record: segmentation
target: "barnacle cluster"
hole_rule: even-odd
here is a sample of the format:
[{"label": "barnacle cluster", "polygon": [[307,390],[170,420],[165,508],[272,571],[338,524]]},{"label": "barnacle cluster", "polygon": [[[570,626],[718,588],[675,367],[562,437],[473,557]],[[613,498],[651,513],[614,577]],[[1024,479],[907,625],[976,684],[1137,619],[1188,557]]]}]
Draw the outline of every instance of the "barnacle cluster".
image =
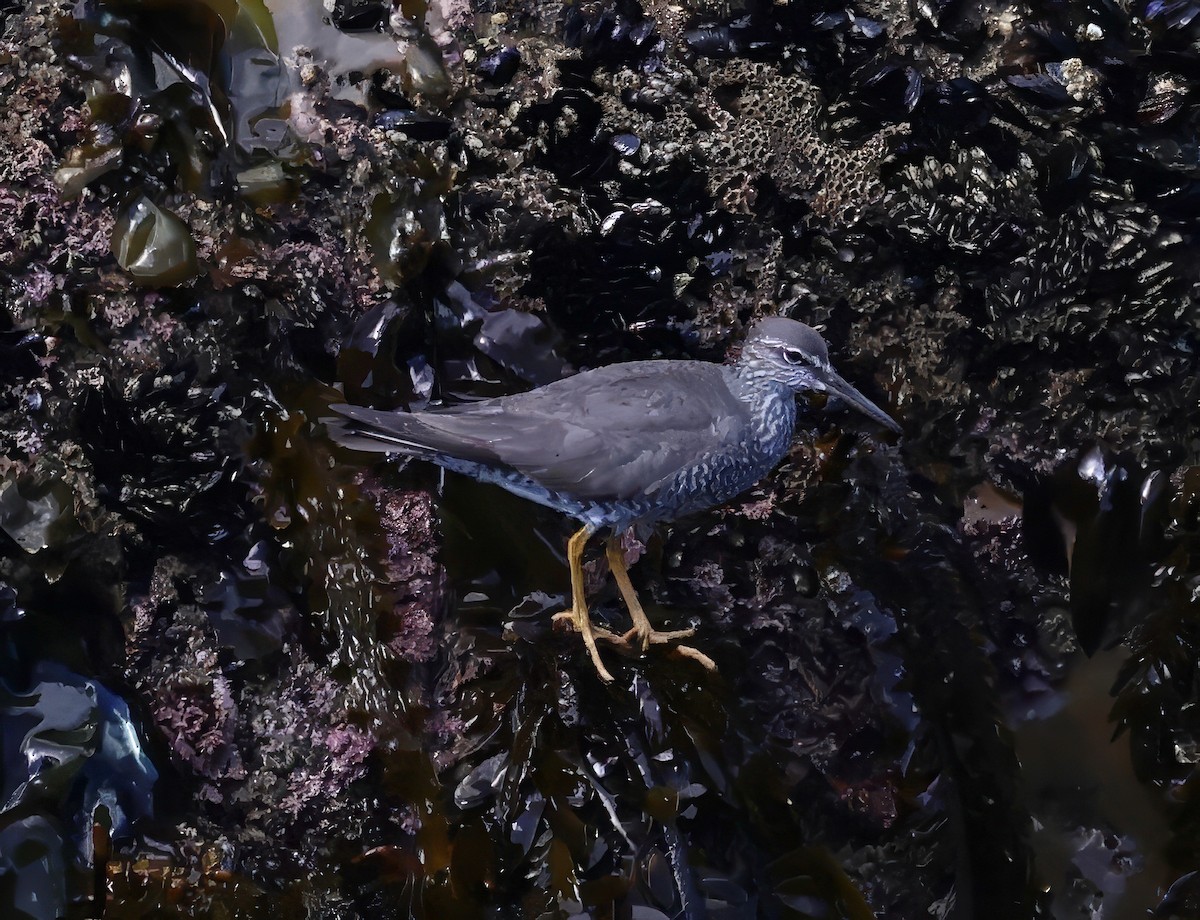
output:
[{"label": "barnacle cluster", "polygon": [[806,192],[814,216],[835,227],[853,224],[863,210],[877,203],[884,194],[877,170],[887,151],[887,139],[896,129],[882,130],[851,148],[827,139],[822,117],[823,103],[819,89],[800,75],[782,73],[766,64],[734,61],[712,68],[703,107],[716,124],[696,142],[709,161],[705,165],[714,198],[731,212],[754,213],[755,183],[767,179],[785,196],[799,197]]}]

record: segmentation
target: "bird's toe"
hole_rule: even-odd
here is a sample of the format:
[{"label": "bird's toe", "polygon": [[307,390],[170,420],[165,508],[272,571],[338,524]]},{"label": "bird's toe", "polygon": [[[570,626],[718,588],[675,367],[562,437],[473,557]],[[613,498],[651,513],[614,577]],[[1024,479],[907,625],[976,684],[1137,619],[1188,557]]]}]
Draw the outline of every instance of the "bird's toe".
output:
[{"label": "bird's toe", "polygon": [[591,624],[590,619],[580,617],[577,611],[565,610],[552,616],[553,628],[577,632],[581,634],[597,674],[604,683],[612,683],[614,678],[601,659],[598,647],[601,643],[626,657],[637,658],[646,653],[653,646],[668,646],[672,656],[685,658],[696,662],[712,673],[718,670],[713,660],[695,648],[678,643],[693,636],[695,629],[663,631],[635,626],[623,634],[617,634],[603,627]]},{"label": "bird's toe", "polygon": [[676,645],[672,650],[672,654],[675,656],[688,659],[697,662],[708,671],[712,673],[717,673],[718,669],[714,660],[702,652],[690,646],[684,645]]},{"label": "bird's toe", "polygon": [[651,644],[654,631],[648,623],[636,623],[623,637],[625,641],[632,644],[639,653],[645,653],[649,648]]}]

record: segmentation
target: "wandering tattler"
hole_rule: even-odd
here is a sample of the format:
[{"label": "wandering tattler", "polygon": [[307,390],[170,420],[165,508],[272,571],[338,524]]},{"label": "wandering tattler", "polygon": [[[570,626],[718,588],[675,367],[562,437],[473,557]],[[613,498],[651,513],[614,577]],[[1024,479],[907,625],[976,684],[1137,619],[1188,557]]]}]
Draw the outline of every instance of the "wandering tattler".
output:
[{"label": "wandering tattler", "polygon": [[[814,328],[786,318],[766,318],[752,326],[738,360],[732,365],[676,360],[638,361],[599,367],[520,394],[418,412],[386,412],[345,405],[330,407],[345,417],[330,424],[338,442],[356,450],[407,454],[492,484],[576,518],[583,525],[567,542],[573,597],[569,616],[582,636],[601,679],[613,680],[597,650],[597,638],[626,650],[643,651],[651,644],[676,643],[693,631],[659,632],[651,626],[631,585],[619,539],[633,525],[671,520],[727,501],[763,478],[787,454],[796,422],[795,393],[827,391],[890,430],[900,431],[895,422],[832,369],[824,340]],[[605,530],[607,559],[634,623],[623,637],[591,624],[585,596],[582,557],[588,538]],[[712,661],[693,648],[676,645],[678,651],[713,669]]]}]

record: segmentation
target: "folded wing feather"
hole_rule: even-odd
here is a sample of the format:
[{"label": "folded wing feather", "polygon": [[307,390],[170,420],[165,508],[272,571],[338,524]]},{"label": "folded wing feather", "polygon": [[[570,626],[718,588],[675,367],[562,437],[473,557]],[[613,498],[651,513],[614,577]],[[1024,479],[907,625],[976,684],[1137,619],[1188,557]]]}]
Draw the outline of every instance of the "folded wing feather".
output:
[{"label": "folded wing feather", "polygon": [[734,448],[748,435],[749,409],[731,393],[721,366],[694,362],[651,361],[603,367],[523,394],[417,413],[383,412],[351,406],[331,406],[349,420],[333,433],[340,443],[355,449],[404,453],[435,460],[442,454],[494,469],[518,471],[546,488],[583,499],[603,501],[650,497],[677,473],[719,448]]}]

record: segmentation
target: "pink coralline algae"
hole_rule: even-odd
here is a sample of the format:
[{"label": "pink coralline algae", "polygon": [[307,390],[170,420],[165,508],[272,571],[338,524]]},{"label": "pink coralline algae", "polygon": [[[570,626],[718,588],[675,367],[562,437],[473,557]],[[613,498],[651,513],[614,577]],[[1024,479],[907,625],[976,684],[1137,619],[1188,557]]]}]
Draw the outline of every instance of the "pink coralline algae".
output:
[{"label": "pink coralline algae", "polygon": [[429,661],[436,651],[435,628],[443,577],[435,556],[437,549],[436,513],[430,496],[423,492],[400,492],[387,490],[364,474],[360,480],[366,496],[374,501],[380,517],[380,524],[387,544],[385,577],[396,598],[391,615],[383,625],[389,648],[401,658],[413,662]]}]

